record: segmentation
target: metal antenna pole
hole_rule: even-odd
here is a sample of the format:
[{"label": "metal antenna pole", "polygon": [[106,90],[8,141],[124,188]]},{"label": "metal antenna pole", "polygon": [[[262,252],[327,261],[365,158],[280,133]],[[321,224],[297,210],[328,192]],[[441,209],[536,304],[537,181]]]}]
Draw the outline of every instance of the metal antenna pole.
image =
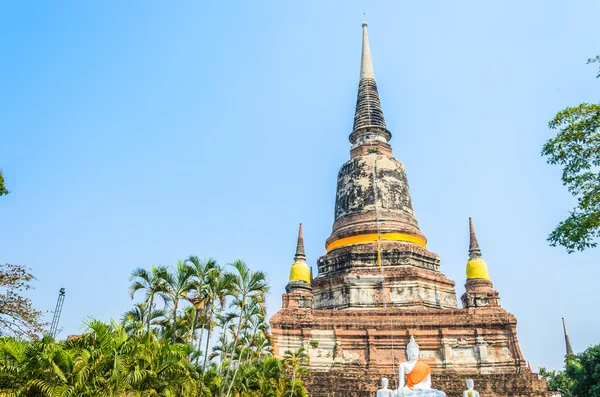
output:
[{"label": "metal antenna pole", "polygon": [[58,325],[65,297],[65,288],[61,288],[59,292],[59,294],[51,326],[50,331],[50,336],[55,339],[58,329]]}]

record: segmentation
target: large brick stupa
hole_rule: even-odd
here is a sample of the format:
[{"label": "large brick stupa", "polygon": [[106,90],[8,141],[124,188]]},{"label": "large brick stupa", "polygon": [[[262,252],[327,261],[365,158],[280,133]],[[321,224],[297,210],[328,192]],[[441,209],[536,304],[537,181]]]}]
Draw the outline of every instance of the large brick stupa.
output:
[{"label": "large brick stupa", "polygon": [[306,262],[301,227],[298,239],[298,247],[281,309],[270,320],[273,338],[274,354],[280,357],[303,346],[310,354],[310,375],[304,380],[312,397],[331,396],[374,396],[382,377],[389,377],[394,388],[398,381],[398,364],[406,360],[406,346],[412,335],[421,348],[420,358],[432,368],[433,387],[446,392],[449,397],[461,396],[466,378],[474,379],[476,388],[484,396],[547,396],[546,383],[529,369],[521,353],[516,333],[516,318],[501,307],[498,292],[494,290],[471,223],[469,258],[467,263],[465,292],[459,306],[453,282],[441,272],[439,256],[427,250],[427,239],[420,230],[414,214],[406,172],[401,162],[392,156],[391,133],[387,130],[374,76],[366,24],[363,24],[362,58],[354,124],[350,137],[350,160],[343,164],[338,175],[334,222],[331,235],[326,242],[326,254],[318,259],[318,274],[313,278]]}]

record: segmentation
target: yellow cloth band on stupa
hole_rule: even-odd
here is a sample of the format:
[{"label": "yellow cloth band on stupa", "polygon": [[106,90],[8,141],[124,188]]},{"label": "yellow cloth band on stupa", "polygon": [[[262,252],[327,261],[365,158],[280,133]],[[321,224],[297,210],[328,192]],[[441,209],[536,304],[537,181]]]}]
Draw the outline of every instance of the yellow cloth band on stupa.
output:
[{"label": "yellow cloth band on stupa", "polygon": [[400,241],[412,243],[420,246],[426,249],[426,242],[424,239],[411,235],[399,233],[383,233],[381,234],[366,234],[348,237],[333,241],[326,247],[326,251],[328,252],[334,249],[350,245],[363,243],[376,242],[380,236],[382,241]]},{"label": "yellow cloth band on stupa", "polygon": [[488,269],[486,264],[484,260],[480,258],[475,259],[470,259],[467,263],[466,273],[467,279],[479,279],[490,280]]},{"label": "yellow cloth band on stupa", "polygon": [[310,271],[309,267],[306,262],[296,262],[291,266],[290,277],[289,281],[304,281],[310,284]]}]

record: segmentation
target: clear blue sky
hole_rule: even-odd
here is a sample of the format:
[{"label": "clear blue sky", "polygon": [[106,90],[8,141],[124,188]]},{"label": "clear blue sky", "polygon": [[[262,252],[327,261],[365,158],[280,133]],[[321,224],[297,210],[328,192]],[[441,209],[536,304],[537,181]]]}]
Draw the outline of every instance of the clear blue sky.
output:
[{"label": "clear blue sky", "polygon": [[552,133],[546,123],[565,106],[598,101],[600,81],[594,78],[597,67],[585,65],[586,59],[600,53],[599,3],[595,1],[401,2],[397,1],[205,2],[111,1],[3,2],[0,6],[0,164],[12,193],[0,199],[0,262],[27,264],[38,278],[30,295],[38,309],[53,310],[60,286],[68,290],[62,318],[63,336],[78,332],[85,317],[117,318],[131,306],[127,281],[132,268],[172,263],[191,254],[214,258],[224,264],[238,258],[267,272],[272,286],[268,310],[278,310],[294,252],[298,222],[304,222],[307,256],[313,267],[331,230],[337,170],[348,157],[359,70],[361,21],[368,20],[376,76],[395,155],[406,165],[417,217],[433,251],[442,257],[442,271],[457,283],[457,295],[462,295],[468,244],[468,217],[473,216],[483,254],[504,307],[517,316],[521,350],[533,366],[560,367],[564,350],[560,316],[566,317],[574,349],[578,352],[599,341],[599,307],[600,249],[569,255],[546,244],[546,236],[575,204],[559,180],[561,170],[546,164],[539,151]]}]

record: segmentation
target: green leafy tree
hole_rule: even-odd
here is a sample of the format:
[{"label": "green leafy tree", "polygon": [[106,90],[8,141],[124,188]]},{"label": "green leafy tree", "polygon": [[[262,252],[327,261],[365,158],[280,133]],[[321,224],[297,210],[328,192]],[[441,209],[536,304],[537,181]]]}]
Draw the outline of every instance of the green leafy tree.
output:
[{"label": "green leafy tree", "polygon": [[568,377],[573,380],[572,390],[573,396],[580,397],[600,397],[600,344],[588,348],[582,353],[567,358],[565,372]]},{"label": "green leafy tree", "polygon": [[1,169],[0,172],[0,196],[2,196],[8,194],[9,192],[5,186],[5,183],[3,175]]},{"label": "green leafy tree", "polygon": [[546,379],[549,390],[560,391],[563,397],[600,397],[600,344],[588,348],[584,352],[574,355],[570,355],[565,358],[565,369],[558,371],[549,371],[543,368],[540,369],[540,375]]},{"label": "green leafy tree", "polygon": [[88,397],[105,396],[110,397],[133,396],[174,396],[189,397],[196,396],[198,387],[196,369],[186,360],[190,348],[184,344],[174,344],[151,335],[128,335],[124,328],[114,323],[108,324],[93,320],[84,334],[63,342],[56,341],[49,337],[45,337],[40,341],[24,341],[8,337],[0,338],[0,396],[37,397]]},{"label": "green leafy tree", "polygon": [[[264,303],[268,286],[265,273],[253,271],[240,261],[234,264],[231,274],[212,261],[201,264],[201,269],[194,268],[200,261],[178,262],[177,268],[154,267],[149,270],[136,269],[131,277],[130,295],[140,290],[145,292],[144,298],[123,315],[121,324],[89,321],[83,334],[61,342],[47,336],[40,339],[28,340],[11,336],[0,336],[0,397],[97,397],[151,397],[209,397],[224,396],[224,389],[232,397],[307,397],[300,377],[306,369],[301,353],[293,353],[284,361],[273,356]],[[196,339],[196,331],[204,328],[208,330],[204,355]],[[212,332],[216,338],[210,359],[208,352]],[[204,356],[204,365],[198,365],[200,355]],[[164,299],[154,300],[156,293]]]},{"label": "green leafy tree", "polygon": [[545,379],[547,383],[548,390],[553,391],[559,391],[563,397],[573,397],[573,394],[571,390],[573,386],[573,380],[567,375],[565,371],[547,370],[542,367],[539,371],[539,375]]},{"label": "green leafy tree", "polygon": [[[600,104],[592,104],[584,103],[574,107],[568,107],[558,113],[549,123],[549,128],[559,130],[555,137],[548,140],[543,146],[542,155],[547,157],[547,163],[560,165],[563,169],[561,180],[568,190],[577,200],[577,205],[566,219],[560,222],[554,231],[550,233],[548,240],[552,246],[562,245],[570,253],[597,246],[597,239],[600,235]],[[600,56],[588,60],[588,63],[600,62]],[[596,77],[600,78],[600,71]]]}]

